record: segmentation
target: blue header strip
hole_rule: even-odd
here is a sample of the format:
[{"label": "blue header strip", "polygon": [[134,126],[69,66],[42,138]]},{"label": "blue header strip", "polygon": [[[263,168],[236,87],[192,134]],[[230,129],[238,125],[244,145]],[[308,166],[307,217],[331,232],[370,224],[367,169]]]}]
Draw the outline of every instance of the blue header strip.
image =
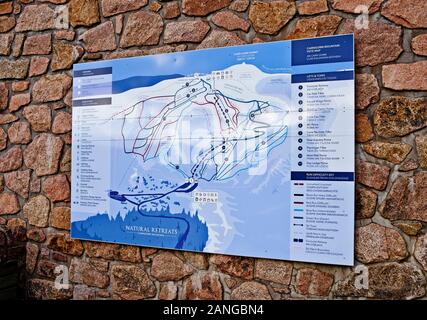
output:
[{"label": "blue header strip", "polygon": [[292,173],[291,171],[291,180],[300,180],[321,181],[354,181],[354,173],[352,172],[297,172],[293,171]]},{"label": "blue header strip", "polygon": [[292,41],[291,48],[292,46],[292,66],[330,63],[345,62],[353,61],[354,55],[354,47],[353,34],[340,36],[298,40]]},{"label": "blue header strip", "polygon": [[94,76],[99,75],[112,74],[112,67],[105,67],[101,68],[90,69],[78,70],[74,70],[74,77],[81,77]]},{"label": "blue header strip", "polygon": [[107,97],[107,98],[87,99],[73,100],[73,107],[77,107],[94,106],[107,105],[111,105],[112,103],[112,99],[111,97]]},{"label": "blue header strip", "polygon": [[316,73],[300,74],[292,75],[292,83],[318,82],[325,81],[330,81],[349,80],[353,80],[354,76],[354,72],[352,71],[340,71],[336,72],[330,72]]}]

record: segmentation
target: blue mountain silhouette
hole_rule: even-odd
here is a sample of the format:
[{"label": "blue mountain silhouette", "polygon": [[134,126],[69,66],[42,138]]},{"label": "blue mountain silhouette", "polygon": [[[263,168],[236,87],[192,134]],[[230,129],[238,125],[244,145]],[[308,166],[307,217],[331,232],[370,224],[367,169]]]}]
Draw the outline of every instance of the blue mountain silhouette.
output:
[{"label": "blue mountain silhouette", "polygon": [[124,218],[119,213],[115,218],[109,217],[108,213],[99,213],[84,220],[72,222],[71,227],[71,233],[72,237],[81,239],[110,242],[123,243],[134,245],[150,246],[157,247],[174,249],[178,241],[181,234],[185,231],[186,227],[184,222],[173,218],[178,217],[186,219],[190,225],[190,229],[187,237],[183,244],[182,249],[194,251],[201,251],[205,248],[208,237],[208,229],[206,223],[201,221],[197,212],[193,215],[184,210],[179,214],[171,214],[168,206],[164,209],[156,211],[145,211],[144,213],[148,215],[152,214],[164,216],[164,218],[153,218],[142,216],[135,208],[127,212]]}]

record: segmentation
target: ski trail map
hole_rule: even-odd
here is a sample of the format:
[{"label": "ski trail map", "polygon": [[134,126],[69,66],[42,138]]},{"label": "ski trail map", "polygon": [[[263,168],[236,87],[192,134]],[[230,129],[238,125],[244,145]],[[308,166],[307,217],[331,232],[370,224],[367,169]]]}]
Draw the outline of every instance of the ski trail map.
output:
[{"label": "ski trail map", "polygon": [[77,239],[202,252],[348,265],[353,264],[354,192],[354,71],[353,35],[340,36],[190,51],[79,64],[74,65],[72,169],[72,207],[71,236]]}]

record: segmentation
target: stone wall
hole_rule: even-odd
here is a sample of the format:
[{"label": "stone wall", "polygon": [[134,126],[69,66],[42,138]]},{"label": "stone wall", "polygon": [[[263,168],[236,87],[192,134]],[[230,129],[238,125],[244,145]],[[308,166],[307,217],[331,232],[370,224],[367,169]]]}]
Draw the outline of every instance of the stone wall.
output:
[{"label": "stone wall", "polygon": [[[299,1],[197,0],[167,1],[145,0],[2,0],[0,4],[0,224],[10,236],[26,237],[27,292],[30,298],[87,299],[182,299],[209,298],[218,299],[359,298],[426,298],[427,252],[427,59],[427,0],[321,0]],[[118,245],[86,242],[70,239],[68,231],[70,218],[71,70],[73,63],[96,60],[277,40],[320,36],[355,32],[357,53],[357,201],[356,258],[369,274],[369,287],[356,287],[358,270],[351,268],[169,251]],[[54,288],[55,268],[61,265],[68,267],[71,286],[67,289]],[[354,22],[364,22],[354,12],[359,4],[364,4],[370,13],[368,29],[357,29]]]}]

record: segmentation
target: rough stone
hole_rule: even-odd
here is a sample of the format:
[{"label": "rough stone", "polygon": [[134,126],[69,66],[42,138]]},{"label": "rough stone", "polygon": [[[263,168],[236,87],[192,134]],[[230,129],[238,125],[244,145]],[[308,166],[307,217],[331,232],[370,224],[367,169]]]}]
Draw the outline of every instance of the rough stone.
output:
[{"label": "rough stone", "polygon": [[25,170],[23,171],[15,171],[7,173],[4,175],[5,183],[6,187],[10,190],[16,193],[25,199],[28,198],[29,191],[30,175],[30,170]]},{"label": "rough stone", "polygon": [[363,263],[370,263],[390,261],[399,261],[405,259],[408,255],[405,241],[401,235],[395,230],[373,223],[356,229],[355,244],[355,250],[356,258]]},{"label": "rough stone", "polygon": [[427,136],[425,135],[419,135],[421,136],[417,136],[415,140],[416,141],[416,145],[419,162],[420,167],[424,169],[427,169]]},{"label": "rough stone", "polygon": [[45,196],[41,195],[37,195],[29,200],[23,207],[23,211],[27,219],[29,224],[39,227],[43,228],[48,226],[49,215],[50,209],[50,202]]},{"label": "rough stone", "polygon": [[427,201],[425,194],[427,191],[427,172],[417,172],[412,182],[406,177],[401,176],[397,178],[393,184],[391,189],[380,208],[381,215],[386,218],[392,220],[415,220],[427,222]]},{"label": "rough stone", "polygon": [[54,119],[52,126],[52,132],[56,134],[61,134],[66,133],[71,131],[72,125],[72,117],[70,113],[66,112],[58,112]]},{"label": "rough stone", "polygon": [[391,188],[386,198],[380,207],[380,212],[382,216],[388,219],[392,220],[405,219],[406,215],[406,210],[404,210],[407,200],[407,196],[409,184],[408,178],[399,175],[393,183]]},{"label": "rough stone", "polygon": [[160,36],[163,30],[163,21],[160,15],[156,13],[144,11],[139,11],[141,12],[132,13],[128,18],[120,43],[120,47],[125,48],[133,46],[151,45],[155,45],[159,43]]},{"label": "rough stone", "polygon": [[33,273],[37,263],[38,253],[39,255],[39,249],[37,245],[32,243],[27,242],[26,247],[26,265],[25,265],[27,273],[31,274]]},{"label": "rough stone", "polygon": [[412,220],[417,220],[427,222],[427,197],[425,196],[427,193],[427,172],[422,171],[417,173],[416,173],[411,186],[408,196],[407,204],[405,208],[406,214],[407,219]]},{"label": "rough stone", "polygon": [[395,96],[387,98],[381,101],[374,114],[373,121],[376,133],[384,138],[401,137],[418,130],[427,127],[427,99],[423,98],[419,99],[415,99]]},{"label": "rough stone", "polygon": [[9,55],[13,38],[13,33],[9,33],[5,34],[0,34],[0,55]]},{"label": "rough stone", "polygon": [[422,90],[427,91],[427,61],[420,61],[415,63],[403,64],[397,64],[387,65],[383,66],[382,71],[383,84],[387,88],[395,90]]},{"label": "rough stone", "polygon": [[0,127],[0,151],[5,149],[7,146],[7,142],[8,136],[6,132]]},{"label": "rough stone", "polygon": [[19,34],[15,34],[15,38],[12,47],[12,56],[15,57],[15,58],[20,56],[22,52],[22,49],[25,38],[25,34],[17,33]]},{"label": "rough stone", "polygon": [[59,30],[54,32],[54,38],[57,40],[66,40],[70,41],[74,40],[75,36],[75,31],[71,30]]},{"label": "rough stone", "polygon": [[115,59],[140,56],[146,55],[144,50],[136,49],[129,49],[131,50],[117,51],[111,52],[106,54],[105,57],[107,59]]},{"label": "rough stone", "polygon": [[26,234],[26,224],[25,220],[18,218],[7,219],[7,225],[6,225],[8,233],[12,241],[21,242],[23,242],[27,241]]},{"label": "rough stone", "polygon": [[200,49],[220,47],[232,46],[244,44],[245,42],[234,33],[232,33],[234,32],[213,30],[202,42],[197,48]]},{"label": "rough stone", "polygon": [[387,18],[395,23],[403,26],[407,28],[427,28],[427,2],[423,0],[388,0],[384,5],[380,13]]},{"label": "rough stone", "polygon": [[277,283],[284,285],[289,285],[291,280],[292,273],[293,267],[291,263],[280,261],[261,259],[257,259],[255,263],[255,278],[256,278]]},{"label": "rough stone", "polygon": [[302,15],[312,15],[324,12],[328,12],[329,11],[328,7],[327,0],[311,0],[307,1],[304,1],[297,4],[297,9],[299,14]]},{"label": "rough stone", "polygon": [[80,240],[72,239],[70,238],[69,234],[58,233],[48,234],[47,245],[48,248],[66,254],[76,256],[81,256],[83,253],[83,246]]},{"label": "rough stone", "polygon": [[10,2],[6,2],[0,3],[0,13],[1,15],[6,14],[12,13],[13,11],[13,3],[11,0]]},{"label": "rough stone", "polygon": [[35,170],[36,176],[43,176],[51,174],[55,174],[58,170],[58,165],[63,145],[62,139],[51,134],[39,134],[33,141],[24,151],[24,161],[27,167]]},{"label": "rough stone", "polygon": [[15,194],[6,192],[2,192],[4,193],[0,193],[0,215],[6,215],[15,214],[19,212],[20,210],[20,206],[17,198]]},{"label": "rough stone", "polygon": [[205,22],[200,20],[194,20],[192,21],[172,22],[167,24],[165,28],[164,35],[164,43],[168,44],[172,43],[187,42],[201,42],[209,31],[210,29],[209,25]]},{"label": "rough stone", "polygon": [[25,93],[21,94],[13,95],[10,100],[9,105],[9,110],[10,112],[14,112],[20,109],[21,107],[26,105],[30,103],[31,98],[29,93]]},{"label": "rough stone", "polygon": [[95,300],[97,295],[97,293],[95,289],[94,288],[90,288],[84,285],[75,285],[74,287],[73,296],[73,300]]},{"label": "rough stone", "polygon": [[361,6],[366,6],[368,9],[369,14],[371,14],[379,11],[381,4],[385,1],[383,0],[333,0],[332,3],[332,7],[336,10],[343,11],[348,13],[359,14],[362,12],[356,9]]},{"label": "rough stone", "polygon": [[413,171],[411,170],[416,170],[418,167],[419,166],[417,161],[413,159],[409,159],[403,163],[399,168],[399,171],[404,172]]},{"label": "rough stone", "polygon": [[[11,125],[8,130],[8,134],[10,142],[13,144],[28,144],[31,140],[31,134],[30,127],[28,123],[24,121],[19,121],[21,122],[16,122]],[[1,141],[0,143],[0,151],[1,149]],[[1,133],[0,135],[0,142],[1,140]]]},{"label": "rough stone", "polygon": [[38,75],[44,74],[47,70],[50,60],[49,58],[45,57],[32,57],[30,66],[29,71],[29,77],[40,76]]},{"label": "rough stone", "polygon": [[16,32],[31,31],[40,31],[49,29],[53,29],[55,25],[55,17],[56,15],[54,9],[50,8],[47,4],[41,4],[39,5],[29,5],[25,6],[23,11],[19,16],[15,30]]},{"label": "rough stone", "polygon": [[221,271],[227,274],[248,280],[253,278],[254,272],[254,260],[251,258],[238,257],[221,255],[214,255],[210,257],[210,262],[215,265]]},{"label": "rough stone", "polygon": [[425,271],[427,271],[427,234],[424,235],[419,237],[417,240],[415,245],[414,256],[417,260],[422,266]]},{"label": "rough stone", "polygon": [[356,62],[358,66],[374,66],[383,63],[394,61],[399,57],[403,50],[401,43],[402,29],[385,23],[370,21],[368,29],[358,29],[355,27],[354,20],[346,20],[341,29],[340,33],[344,34],[355,33]]},{"label": "rough stone", "polygon": [[12,83],[12,91],[17,92],[21,92],[26,91],[29,87],[30,83],[28,82],[30,81],[24,80],[20,81],[16,81]]},{"label": "rough stone", "polygon": [[129,262],[136,263],[142,262],[142,258],[141,254],[140,249],[139,247],[126,245],[123,245],[119,247],[118,254],[116,259],[123,261]]},{"label": "rough stone", "polygon": [[4,59],[0,59],[0,79],[24,79],[26,76],[28,72],[29,64],[29,60],[27,59],[11,60]]},{"label": "rough stone", "polygon": [[231,2],[231,0],[218,0],[214,1],[206,0],[182,0],[182,10],[186,15],[191,16],[205,16],[212,12],[219,10],[228,6]]},{"label": "rough stone", "polygon": [[356,133],[355,131],[356,142],[363,143],[368,141],[372,139],[374,135],[372,126],[369,119],[367,115],[363,113],[359,113],[357,114],[356,115]]},{"label": "rough stone", "polygon": [[0,82],[0,110],[6,109],[8,104],[8,95],[9,91],[8,88],[4,82]]},{"label": "rough stone", "polygon": [[386,188],[390,172],[390,168],[382,165],[376,164],[361,160],[356,160],[356,174],[357,182],[369,187],[379,190],[383,190]]},{"label": "rough stone", "polygon": [[187,49],[187,45],[185,44],[180,44],[178,45],[165,45],[160,47],[143,50],[143,54],[146,55],[151,55],[175,52],[181,52],[186,50]]},{"label": "rough stone", "polygon": [[297,39],[318,37],[330,35],[333,35],[337,29],[342,19],[341,17],[334,15],[325,15],[312,18],[307,18],[299,19],[296,24],[295,28],[286,36],[286,39]]},{"label": "rough stone", "polygon": [[209,261],[207,255],[202,253],[188,252],[183,252],[184,257],[186,261],[196,268],[200,269],[204,269],[207,270],[209,266]]},{"label": "rough stone", "polygon": [[96,268],[96,266],[77,258],[73,258],[71,262],[70,269],[70,279],[72,282],[100,288],[106,288],[109,284],[110,280],[108,275],[101,271]]},{"label": "rough stone", "polygon": [[16,21],[14,17],[12,16],[1,16],[0,19],[0,32],[7,32],[11,30],[15,27],[16,23]]},{"label": "rough stone", "polygon": [[406,234],[412,236],[416,236],[423,227],[422,223],[421,223],[417,221],[395,221],[391,223],[393,224],[393,225],[401,230]]},{"label": "rough stone", "polygon": [[73,292],[73,286],[70,285],[68,289],[60,288],[62,289],[57,289],[54,282],[52,281],[40,279],[31,279],[28,281],[28,285],[27,289],[29,298],[37,300],[67,300],[72,298]]},{"label": "rough stone", "polygon": [[[72,90],[70,89],[65,96],[63,100],[63,104],[62,106],[61,102],[56,103],[58,104],[53,105],[53,109],[57,109],[62,108],[65,104],[65,106],[72,107]],[[61,106],[59,107],[54,107],[56,106]],[[69,135],[70,137],[71,140],[71,135]],[[68,143],[69,144],[72,142]]]},{"label": "rough stone", "polygon": [[117,296],[122,299],[131,300],[135,300],[144,299],[156,296],[156,288],[153,283],[149,278],[146,272],[141,267],[133,265],[114,265],[111,270],[112,282],[112,288],[113,294]]},{"label": "rough stone", "polygon": [[427,56],[427,34],[422,34],[418,36],[417,36],[412,39],[412,49],[415,54],[423,56]]},{"label": "rough stone", "polygon": [[130,11],[139,9],[148,4],[148,0],[125,0],[127,1],[119,0],[102,0],[102,12],[104,17],[108,17],[117,14]]},{"label": "rough stone", "polygon": [[60,167],[60,172],[70,172],[71,170],[71,150],[70,148],[66,150],[62,159],[61,158]]},{"label": "rough stone", "polygon": [[267,287],[263,284],[253,281],[245,282],[232,291],[231,296],[231,300],[271,300],[271,296],[269,292]]},{"label": "rough stone", "polygon": [[199,271],[199,272],[186,279],[183,284],[182,298],[188,300],[221,300],[223,296],[222,293],[222,286],[218,274],[206,271]]},{"label": "rough stone", "polygon": [[145,262],[147,262],[151,261],[151,256],[158,252],[160,250],[153,248],[141,248],[141,253]]},{"label": "rough stone", "polygon": [[24,45],[22,55],[35,55],[39,54],[42,55],[46,55],[51,53],[51,35],[52,34],[49,33],[45,34],[39,34],[32,36],[27,37],[24,43]]},{"label": "rough stone", "polygon": [[8,113],[6,114],[0,114],[0,125],[2,124],[6,124],[11,123],[18,120],[19,118],[13,114]]},{"label": "rough stone", "polygon": [[351,273],[345,280],[338,282],[334,295],[340,297],[363,297],[379,299],[412,299],[424,296],[426,292],[426,280],[420,269],[411,263],[401,263],[393,262],[367,266],[369,274],[367,288],[357,289],[355,284],[358,283],[357,277],[360,273]]},{"label": "rough stone", "polygon": [[398,164],[405,160],[408,155],[412,150],[412,146],[408,144],[404,143],[393,143],[374,141],[363,145],[363,150],[369,154],[377,158],[386,160],[395,164]]},{"label": "rough stone", "polygon": [[223,11],[215,14],[212,18],[212,22],[216,25],[224,28],[231,31],[232,30],[241,30],[246,32],[250,29],[250,24],[244,19],[231,12],[227,11]]},{"label": "rough stone", "polygon": [[37,177],[33,177],[30,182],[30,192],[35,193],[39,193],[41,189],[41,179]]},{"label": "rough stone", "polygon": [[33,101],[42,103],[45,102],[56,101],[62,99],[70,88],[71,86],[71,79],[68,75],[64,74],[55,74],[53,75],[47,75],[36,81],[33,87],[32,93]]},{"label": "rough stone", "polygon": [[29,122],[33,131],[40,132],[45,132],[50,130],[51,124],[51,111],[48,105],[32,105],[24,108],[23,115]]},{"label": "rough stone", "polygon": [[73,27],[82,26],[90,26],[100,21],[98,9],[98,0],[71,0],[69,4],[69,19],[70,23]]},{"label": "rough stone", "polygon": [[334,277],[332,274],[315,269],[309,268],[303,268],[298,270],[296,277],[295,288],[298,293],[303,295],[318,296],[327,296],[331,289],[332,285],[334,281]]},{"label": "rough stone", "polygon": [[82,56],[84,51],[82,47],[65,43],[59,42],[54,44],[53,49],[53,55],[51,67],[52,71],[67,69],[71,68],[74,62],[76,62]]},{"label": "rough stone", "polygon": [[294,1],[281,1],[264,2],[260,1],[255,1],[250,7],[249,14],[249,18],[256,32],[267,34],[275,34],[283,28],[292,18],[296,12],[296,6]]},{"label": "rough stone", "polygon": [[171,282],[163,283],[160,286],[159,296],[159,300],[172,300],[176,299],[178,290],[178,288],[174,283],[170,281]]},{"label": "rough stone", "polygon": [[81,38],[84,42],[86,51],[93,53],[95,52],[115,50],[117,46],[116,42],[115,37],[114,27],[112,21],[107,21],[99,25],[90,29],[82,34]]},{"label": "rough stone", "polygon": [[250,1],[251,0],[235,0],[229,5],[229,9],[235,11],[240,12],[244,12],[249,7]]},{"label": "rough stone", "polygon": [[105,243],[89,242],[84,242],[84,246],[85,250],[87,256],[93,258],[101,258],[109,260],[115,260],[118,255],[119,248],[120,246],[116,244]]},{"label": "rough stone", "polygon": [[42,229],[31,229],[27,231],[27,238],[30,240],[41,243],[45,241],[46,240],[46,236]]},{"label": "rough stone", "polygon": [[68,207],[56,207],[52,209],[50,217],[50,225],[55,228],[59,229],[70,230],[70,208]]},{"label": "rough stone", "polygon": [[123,19],[124,21],[123,15],[120,15],[114,18],[115,22],[114,24],[115,28],[115,32],[116,34],[120,34],[123,28]]},{"label": "rough stone", "polygon": [[151,275],[160,281],[166,281],[179,280],[193,273],[196,270],[190,265],[186,264],[180,259],[175,255],[169,252],[160,253],[160,254],[153,258],[151,269]]},{"label": "rough stone", "polygon": [[58,276],[55,274],[55,270],[59,265],[55,262],[49,260],[48,261],[49,257],[45,257],[47,258],[40,259],[36,269],[36,274],[44,278],[49,278],[54,279]]},{"label": "rough stone", "polygon": [[3,173],[16,170],[20,168],[22,164],[22,150],[18,147],[16,146],[11,148],[5,152],[1,155],[0,156],[0,173]]},{"label": "rough stone", "polygon": [[165,4],[163,8],[163,17],[166,19],[173,19],[179,16],[180,14],[180,9],[179,5],[177,1],[173,1]]},{"label": "rough stone", "polygon": [[355,207],[356,219],[365,219],[372,218],[375,213],[377,202],[378,197],[376,193],[372,191],[362,187],[358,187],[356,190],[356,205]]},{"label": "rough stone", "polygon": [[42,190],[52,202],[65,201],[69,199],[70,195],[70,186],[68,181],[66,175],[62,174],[60,174],[53,176],[49,176],[47,179],[43,181],[42,186]]},{"label": "rough stone", "polygon": [[356,74],[356,105],[357,109],[363,110],[372,104],[378,102],[380,94],[380,90],[377,79],[376,79],[375,75],[371,74]]}]

